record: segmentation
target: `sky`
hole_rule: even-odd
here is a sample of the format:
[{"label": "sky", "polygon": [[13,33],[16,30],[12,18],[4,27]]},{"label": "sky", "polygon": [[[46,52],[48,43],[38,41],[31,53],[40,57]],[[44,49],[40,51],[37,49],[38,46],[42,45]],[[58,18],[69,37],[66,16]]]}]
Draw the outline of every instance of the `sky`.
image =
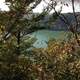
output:
[{"label": "sky", "polygon": [[4,11],[4,10],[7,11],[9,10],[8,6],[6,4],[5,6],[5,2],[4,4],[5,0],[0,0],[0,9]]},{"label": "sky", "polygon": [[[46,5],[45,2],[42,1],[33,11],[36,12],[40,12],[41,13],[43,9]],[[10,10],[9,9],[7,5],[6,6],[4,2],[6,1],[4,0],[0,0],[0,9],[4,11],[4,10],[6,11]],[[74,12],[72,10],[72,6],[70,4],[67,8],[67,6],[63,6],[62,11],[62,13]],[[80,0],[76,0],[76,2],[75,6],[76,12],[80,12],[80,4],[78,4],[80,1]],[[61,7],[59,6],[57,6],[56,9],[57,10]],[[71,0],[62,0],[65,1],[69,2]],[[49,0],[47,0],[47,1],[48,1]]]},{"label": "sky", "polygon": [[[63,8],[62,8],[62,13],[69,13],[69,12],[73,12],[73,10],[72,10],[71,0],[62,0],[65,3],[66,2],[66,3],[69,3],[69,6],[63,6]],[[34,9],[34,12],[42,12],[42,10],[44,8],[44,6],[46,6],[45,2],[42,1],[37,7],[36,9]],[[80,3],[80,0],[75,0],[75,10],[76,12],[80,12],[80,4],[79,3]],[[60,6],[58,6],[56,7],[56,10],[59,10],[60,9]],[[55,1],[59,1],[59,0],[55,0]],[[47,2],[48,0],[46,0]],[[61,0],[60,0],[61,1]]]}]

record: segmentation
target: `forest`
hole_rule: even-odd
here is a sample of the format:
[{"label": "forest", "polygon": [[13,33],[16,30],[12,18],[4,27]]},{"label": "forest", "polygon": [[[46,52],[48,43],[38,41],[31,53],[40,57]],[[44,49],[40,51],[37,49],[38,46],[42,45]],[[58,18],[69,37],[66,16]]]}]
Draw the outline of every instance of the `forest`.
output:
[{"label": "forest", "polygon": [[[80,80],[80,12],[78,11],[76,11],[76,5],[79,4],[80,6],[80,0],[36,0],[5,0],[5,5],[7,5],[9,9],[8,11],[2,10],[0,10],[0,80]],[[39,31],[43,31],[46,30],[54,32],[55,33],[51,33],[49,36],[53,35],[55,36],[52,38],[48,38],[50,39],[43,42],[45,42],[47,46],[45,47],[38,47],[34,46],[35,42],[38,40],[35,36],[31,36],[35,33],[35,34],[39,34],[35,32]],[[41,13],[38,12],[36,13],[33,11],[42,1],[47,5],[42,7],[45,7],[43,8]],[[66,35],[67,35],[65,39],[59,35],[60,33],[56,36],[62,38],[58,40],[54,37],[55,37],[57,33],[55,32],[59,30],[60,32],[63,31],[64,31]],[[70,13],[62,13],[63,10],[63,6],[69,7],[70,5],[72,8],[72,12]],[[41,41],[38,41],[36,45],[41,46],[43,43],[39,45],[37,44]],[[44,36],[40,38],[44,39],[45,35],[41,32]],[[57,10],[56,8],[58,5],[59,9]],[[47,31],[45,34],[49,34]],[[63,35],[64,33],[60,34]],[[60,4],[60,8],[59,6]]]}]

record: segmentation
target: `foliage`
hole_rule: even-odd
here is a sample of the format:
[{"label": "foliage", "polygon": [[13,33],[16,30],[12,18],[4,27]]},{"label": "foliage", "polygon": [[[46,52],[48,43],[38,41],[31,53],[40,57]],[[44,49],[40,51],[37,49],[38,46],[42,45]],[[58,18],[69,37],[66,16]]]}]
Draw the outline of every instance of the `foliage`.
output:
[{"label": "foliage", "polygon": [[[37,80],[35,79],[40,80],[79,80],[80,78],[80,48],[78,47],[74,43],[74,41],[67,42],[65,41],[59,42],[55,40],[50,40],[48,43],[48,47],[46,48],[42,48],[38,49],[34,48],[34,49],[28,51],[28,49],[26,52],[26,47],[21,48],[23,52],[18,56],[17,57],[15,44],[12,44],[9,42],[9,44],[3,45],[1,46],[0,51],[0,79],[3,80],[28,80],[26,79],[31,80]],[[14,45],[14,47],[12,46]],[[24,44],[23,45],[24,47]]]},{"label": "foliage", "polygon": [[36,58],[37,65],[40,65],[39,69],[40,68],[41,68],[43,73],[43,80],[79,80],[80,76],[80,69],[79,71],[80,67],[80,49],[78,46],[77,49],[73,42],[68,43],[66,42],[58,42],[54,41],[52,42],[50,41],[47,48],[45,49],[34,50],[35,54],[34,52],[34,56],[36,54],[35,60]]},{"label": "foliage", "polygon": [[[48,10],[44,9],[44,11],[39,15],[35,16],[32,11],[41,1],[42,0],[5,0],[6,3],[9,7],[10,11],[6,12],[4,11],[3,13],[1,10],[0,15],[0,80],[79,80],[80,78],[80,47],[78,47],[75,41],[71,41],[71,39],[70,38],[68,42],[66,41],[59,42],[55,40],[52,40],[48,42],[48,47],[46,48],[37,49],[35,48],[31,49],[29,48],[33,46],[31,45],[37,40],[34,38],[26,37],[26,40],[23,34],[23,30],[25,30],[26,28],[27,34],[39,29],[43,29],[42,27],[38,28],[37,29],[39,21],[44,18],[45,15],[48,14],[48,11],[52,10],[52,5],[51,7],[49,3],[49,7],[46,9],[51,8]],[[52,17],[51,21],[53,22],[57,17],[56,13],[55,15],[52,16],[56,18],[54,20]],[[26,15],[27,17],[25,18],[24,16]],[[27,28],[24,27],[27,26]]]}]

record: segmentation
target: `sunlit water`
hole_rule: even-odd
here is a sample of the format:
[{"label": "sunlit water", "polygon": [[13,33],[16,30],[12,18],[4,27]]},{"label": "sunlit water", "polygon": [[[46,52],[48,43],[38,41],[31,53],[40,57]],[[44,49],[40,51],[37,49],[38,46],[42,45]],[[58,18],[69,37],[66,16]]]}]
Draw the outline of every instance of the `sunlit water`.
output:
[{"label": "sunlit water", "polygon": [[67,35],[68,32],[66,31],[55,31],[43,30],[39,30],[41,31],[37,31],[32,34],[32,36],[37,38],[37,40],[34,44],[33,46],[38,47],[36,48],[47,47],[47,43],[45,42],[47,42],[51,39],[64,40],[66,39]]}]

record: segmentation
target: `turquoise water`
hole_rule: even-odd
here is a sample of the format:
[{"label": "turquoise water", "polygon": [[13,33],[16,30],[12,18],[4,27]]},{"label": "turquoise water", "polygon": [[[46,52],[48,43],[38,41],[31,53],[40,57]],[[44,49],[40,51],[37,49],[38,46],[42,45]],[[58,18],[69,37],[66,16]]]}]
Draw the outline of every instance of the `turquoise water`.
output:
[{"label": "turquoise water", "polygon": [[32,34],[32,36],[37,38],[37,40],[34,44],[33,46],[38,47],[36,48],[46,47],[47,47],[47,46],[46,42],[50,40],[51,39],[63,40],[66,39],[67,35],[68,32],[66,31],[55,31],[43,30],[39,30],[41,31],[37,31]]}]

